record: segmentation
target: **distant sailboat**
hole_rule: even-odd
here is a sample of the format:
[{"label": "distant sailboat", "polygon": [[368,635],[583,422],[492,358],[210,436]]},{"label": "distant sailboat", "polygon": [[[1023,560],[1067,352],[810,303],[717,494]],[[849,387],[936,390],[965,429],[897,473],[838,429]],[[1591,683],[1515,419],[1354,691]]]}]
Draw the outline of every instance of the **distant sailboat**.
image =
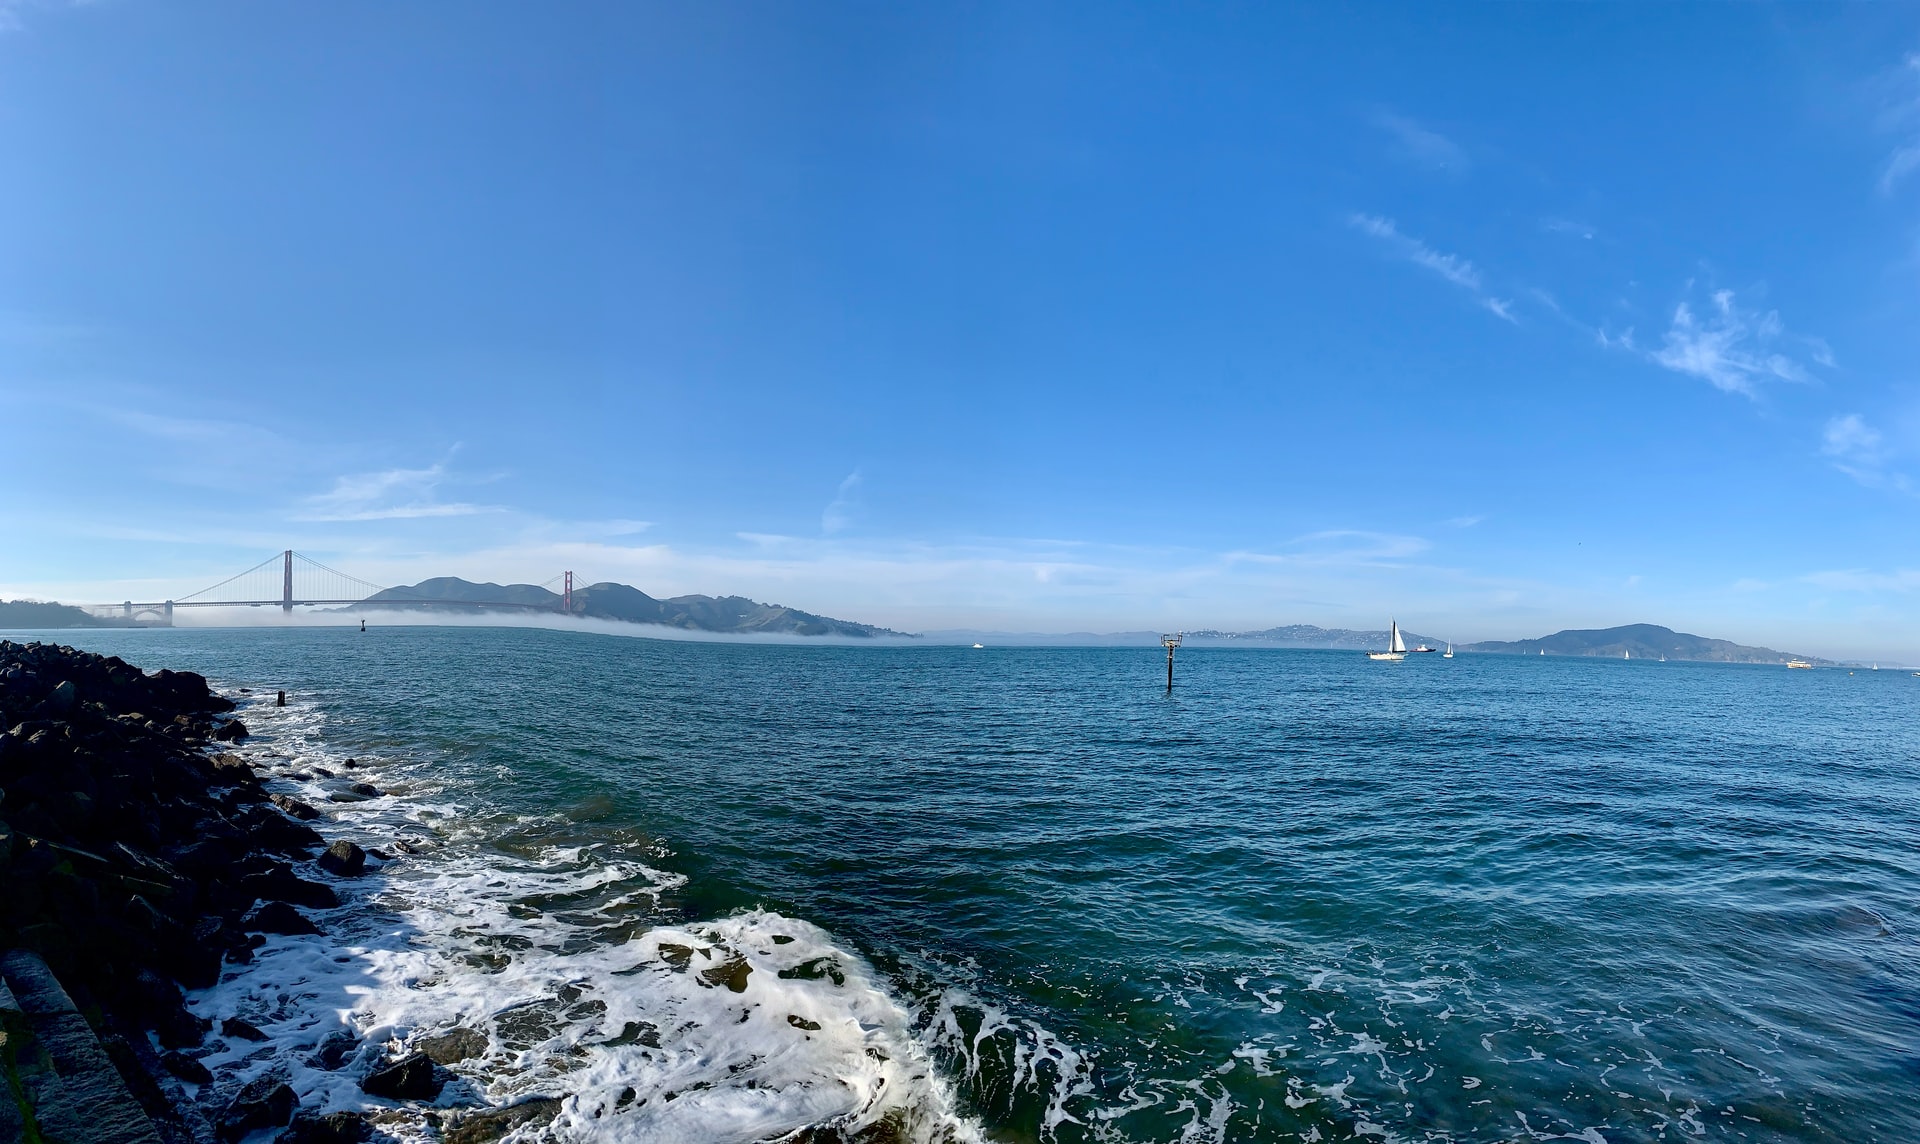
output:
[{"label": "distant sailboat", "polygon": [[983,644],[977,642],[970,646],[974,649],[983,649]]},{"label": "distant sailboat", "polygon": [[1396,620],[1390,620],[1390,630],[1389,649],[1384,652],[1374,652],[1370,651],[1366,653],[1369,659],[1375,661],[1402,661],[1405,657],[1406,649]]},{"label": "distant sailboat", "polygon": [[1546,653],[1544,648],[1539,648],[1539,655],[1544,656]]},{"label": "distant sailboat", "polygon": [[1630,660],[1630,649],[1623,649],[1623,659],[1626,659]]},{"label": "distant sailboat", "polygon": [[1454,652],[1449,642],[1442,657],[1450,659],[1454,657]]}]

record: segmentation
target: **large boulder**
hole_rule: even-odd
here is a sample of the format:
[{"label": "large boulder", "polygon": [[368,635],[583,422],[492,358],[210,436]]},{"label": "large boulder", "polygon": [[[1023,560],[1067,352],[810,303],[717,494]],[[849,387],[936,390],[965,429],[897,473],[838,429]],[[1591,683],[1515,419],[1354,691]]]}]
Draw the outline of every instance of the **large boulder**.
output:
[{"label": "large boulder", "polygon": [[298,1105],[297,1096],[287,1084],[277,1078],[269,1076],[249,1083],[238,1092],[218,1118],[216,1128],[219,1139],[234,1144],[257,1130],[287,1125],[292,1120]]},{"label": "large boulder", "polygon": [[443,1033],[423,1038],[415,1042],[416,1049],[439,1065],[452,1065],[461,1061],[484,1055],[489,1047],[488,1038],[479,1031],[463,1027],[458,1027]]},{"label": "large boulder", "polygon": [[321,1115],[315,1115],[303,1112],[297,1116],[291,1126],[275,1138],[275,1144],[358,1144],[374,1139],[373,1130],[361,1113],[340,1111]]},{"label": "large boulder", "polygon": [[271,802],[289,815],[304,822],[320,818],[320,812],[309,804],[283,794],[276,793],[269,796]]},{"label": "large boulder", "polygon": [[319,857],[318,864],[324,869],[341,877],[354,877],[364,873],[367,855],[364,850],[348,840],[337,840]]},{"label": "large boulder", "polygon": [[264,904],[241,922],[241,928],[249,932],[295,935],[320,934],[320,928],[287,902],[273,901]]},{"label": "large boulder", "polygon": [[438,1096],[446,1081],[445,1073],[425,1054],[416,1052],[377,1068],[363,1080],[360,1087],[368,1094],[393,1100],[431,1101]]},{"label": "large boulder", "polygon": [[558,1098],[537,1096],[511,1106],[489,1109],[469,1114],[447,1131],[444,1137],[445,1144],[492,1144],[521,1128],[543,1126],[552,1121],[561,1109],[563,1102]]},{"label": "large boulder", "polygon": [[338,897],[329,886],[300,878],[283,865],[277,865],[265,873],[250,874],[240,879],[238,887],[243,896],[250,895],[256,900],[288,902],[317,909],[330,909],[339,905]]}]

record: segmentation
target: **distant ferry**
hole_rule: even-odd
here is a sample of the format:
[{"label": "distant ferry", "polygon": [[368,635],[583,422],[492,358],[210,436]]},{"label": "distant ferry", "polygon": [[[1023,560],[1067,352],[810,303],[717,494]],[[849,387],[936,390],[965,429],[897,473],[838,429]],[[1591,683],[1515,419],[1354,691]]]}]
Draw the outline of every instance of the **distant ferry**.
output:
[{"label": "distant ferry", "polygon": [[1786,667],[1790,669],[1812,669],[1813,664],[1808,661],[1795,659],[1787,662]]}]

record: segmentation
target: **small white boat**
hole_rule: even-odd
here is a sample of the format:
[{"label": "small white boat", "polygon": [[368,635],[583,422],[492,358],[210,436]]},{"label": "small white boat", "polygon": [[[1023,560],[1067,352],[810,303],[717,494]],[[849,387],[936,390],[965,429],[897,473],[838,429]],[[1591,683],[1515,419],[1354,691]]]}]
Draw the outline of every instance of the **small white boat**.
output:
[{"label": "small white boat", "polygon": [[1454,657],[1454,652],[1449,642],[1443,655],[1443,658],[1449,659]]},{"label": "small white boat", "polygon": [[1811,662],[1803,660],[1790,660],[1786,663],[1786,667],[1790,669],[1811,669],[1813,666]]},{"label": "small white boat", "polygon": [[1631,660],[1630,649],[1623,649],[1623,659]]},{"label": "small white boat", "polygon": [[974,649],[983,649],[984,645],[977,642],[970,646]]},{"label": "small white boat", "polygon": [[1544,648],[1539,648],[1539,656],[1544,656],[1546,653]]},{"label": "small white boat", "polygon": [[1365,654],[1370,660],[1395,662],[1405,660],[1406,649],[1395,619],[1390,621],[1390,629],[1389,648],[1384,652],[1376,652],[1370,651]]}]

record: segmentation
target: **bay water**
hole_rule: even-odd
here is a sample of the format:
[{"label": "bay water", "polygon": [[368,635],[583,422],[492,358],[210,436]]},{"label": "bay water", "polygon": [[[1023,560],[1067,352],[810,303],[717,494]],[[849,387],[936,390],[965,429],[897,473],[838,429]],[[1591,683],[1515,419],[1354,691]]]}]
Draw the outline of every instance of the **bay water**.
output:
[{"label": "bay water", "polygon": [[[1183,649],[1170,695],[1159,648],[994,648],[671,641],[534,628],[376,626],[353,628],[110,630],[45,634],[143,666],[196,670],[242,701],[249,759],[281,789],[327,810],[322,827],[394,858],[351,886],[320,937],[278,937],[191,1003],[206,1017],[245,1016],[269,1042],[211,1042],[217,1088],[277,1070],[312,1108],[377,1108],[398,1139],[435,1139],[431,1119],[362,1095],[352,1079],[380,1053],[455,1029],[472,1040],[441,1105],[565,1098],[543,1132],[558,1140],[1434,1141],[1581,1140],[1920,1141],[1920,680],[1908,672],[1464,655],[1376,665],[1354,652]],[[350,1055],[343,1069],[315,1058],[330,1037]]]}]

